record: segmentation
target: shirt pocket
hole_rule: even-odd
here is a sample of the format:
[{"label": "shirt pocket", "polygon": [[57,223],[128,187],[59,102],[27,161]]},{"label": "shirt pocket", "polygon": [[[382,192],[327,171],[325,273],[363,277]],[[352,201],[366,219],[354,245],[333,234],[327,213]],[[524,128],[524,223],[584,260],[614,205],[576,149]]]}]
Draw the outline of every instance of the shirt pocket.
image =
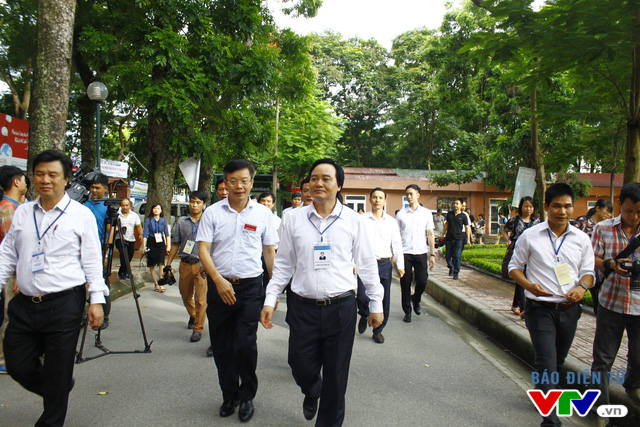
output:
[{"label": "shirt pocket", "polygon": [[248,247],[255,247],[262,244],[262,236],[265,230],[265,226],[263,225],[244,224],[241,231],[242,241]]}]

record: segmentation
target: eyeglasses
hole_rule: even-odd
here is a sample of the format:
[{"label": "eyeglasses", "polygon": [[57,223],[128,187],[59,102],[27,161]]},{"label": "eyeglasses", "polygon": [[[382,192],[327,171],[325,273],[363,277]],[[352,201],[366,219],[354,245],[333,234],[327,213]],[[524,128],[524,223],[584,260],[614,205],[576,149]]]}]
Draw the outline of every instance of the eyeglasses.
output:
[{"label": "eyeglasses", "polygon": [[233,187],[235,187],[239,185],[246,186],[248,186],[251,182],[251,180],[249,179],[244,179],[239,181],[235,180],[230,180],[226,181],[227,184]]}]

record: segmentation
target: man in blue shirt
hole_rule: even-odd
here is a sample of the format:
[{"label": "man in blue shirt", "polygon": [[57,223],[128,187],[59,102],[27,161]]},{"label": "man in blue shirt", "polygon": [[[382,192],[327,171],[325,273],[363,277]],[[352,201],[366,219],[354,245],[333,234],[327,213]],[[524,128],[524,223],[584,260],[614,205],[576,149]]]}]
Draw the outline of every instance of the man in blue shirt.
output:
[{"label": "man in blue shirt", "polygon": [[[100,172],[96,173],[91,182],[92,182],[90,189],[91,194],[91,198],[84,203],[91,211],[96,219],[97,228],[100,241],[103,246],[102,253],[104,257],[104,250],[105,238],[108,234],[109,230],[104,231],[105,223],[108,207],[104,201],[97,201],[106,197],[107,197],[108,183],[108,177]],[[108,327],[109,323],[110,306],[111,306],[110,298],[106,298],[106,302],[103,307],[104,314],[103,323],[100,329],[104,329]],[[107,286],[109,287],[109,281],[106,281]]]}]

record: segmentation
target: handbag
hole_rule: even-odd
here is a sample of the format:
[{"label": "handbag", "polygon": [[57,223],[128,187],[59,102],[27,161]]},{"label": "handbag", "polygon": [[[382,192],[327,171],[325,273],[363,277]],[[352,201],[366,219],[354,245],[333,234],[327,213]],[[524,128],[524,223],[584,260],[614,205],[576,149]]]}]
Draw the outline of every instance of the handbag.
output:
[{"label": "handbag", "polygon": [[509,277],[509,272],[508,267],[514,251],[512,247],[508,247],[502,262],[502,278],[506,280],[512,280],[510,276]]}]

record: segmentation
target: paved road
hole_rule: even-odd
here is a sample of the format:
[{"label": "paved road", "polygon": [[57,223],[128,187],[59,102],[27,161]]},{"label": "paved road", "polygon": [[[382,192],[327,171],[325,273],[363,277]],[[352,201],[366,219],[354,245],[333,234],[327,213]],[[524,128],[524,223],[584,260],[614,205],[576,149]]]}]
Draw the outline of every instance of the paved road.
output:
[{"label": "paved road", "polygon": [[[450,312],[426,296],[423,300],[423,314],[408,324],[403,323],[399,300],[400,291],[397,281],[393,284],[392,315],[385,331],[386,343],[381,345],[372,342],[370,328],[365,334],[356,336],[347,395],[346,426],[538,426],[541,419],[526,396],[528,371],[506,352],[490,343]],[[141,290],[139,299],[149,340],[153,340],[151,354],[109,355],[75,366],[76,386],[72,393],[66,426],[72,427],[96,424],[103,426],[175,426],[236,425],[240,423],[236,416],[222,419],[217,415],[221,400],[213,358],[206,358],[207,338],[198,343],[189,343],[190,331],[186,329],[187,317],[176,286],[169,287],[165,294],[156,293],[148,286]],[[286,304],[281,304],[275,315],[274,329],[268,331],[259,326],[259,390],[255,401],[256,413],[250,424],[257,426],[290,426],[313,425],[303,419],[301,407],[303,397],[293,380],[287,361],[288,329],[284,320]],[[110,327],[103,334],[103,343],[111,350],[140,350],[144,347],[133,298],[128,294],[113,303]],[[7,376],[0,376],[0,425],[16,427],[33,425],[41,410],[40,399],[21,388]],[[92,332],[85,348],[85,357],[100,353],[93,346]],[[569,419],[564,425],[574,425]]]}]

